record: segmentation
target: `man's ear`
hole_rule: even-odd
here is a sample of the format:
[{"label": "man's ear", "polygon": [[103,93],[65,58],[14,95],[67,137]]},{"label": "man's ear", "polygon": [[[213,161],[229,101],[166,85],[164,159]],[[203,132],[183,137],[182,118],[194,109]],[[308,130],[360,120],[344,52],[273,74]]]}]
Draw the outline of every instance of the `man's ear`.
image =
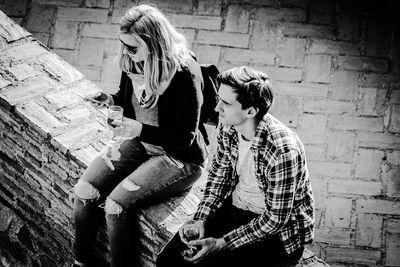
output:
[{"label": "man's ear", "polygon": [[255,117],[258,113],[259,109],[258,111],[258,108],[253,107],[249,107],[247,111],[247,115],[250,119],[251,118]]}]

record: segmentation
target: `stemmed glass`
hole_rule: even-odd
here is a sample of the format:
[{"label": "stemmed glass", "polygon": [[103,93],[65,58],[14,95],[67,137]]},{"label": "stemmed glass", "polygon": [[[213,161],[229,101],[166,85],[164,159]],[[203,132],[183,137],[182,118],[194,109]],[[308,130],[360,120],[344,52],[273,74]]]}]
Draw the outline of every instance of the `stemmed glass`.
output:
[{"label": "stemmed glass", "polygon": [[[189,241],[198,239],[200,236],[198,228],[193,226],[188,225],[184,230],[184,237],[189,243]],[[192,246],[188,245],[186,249],[182,251],[182,256],[185,257],[190,258],[194,256],[198,251],[199,250],[195,247],[197,246]]]}]

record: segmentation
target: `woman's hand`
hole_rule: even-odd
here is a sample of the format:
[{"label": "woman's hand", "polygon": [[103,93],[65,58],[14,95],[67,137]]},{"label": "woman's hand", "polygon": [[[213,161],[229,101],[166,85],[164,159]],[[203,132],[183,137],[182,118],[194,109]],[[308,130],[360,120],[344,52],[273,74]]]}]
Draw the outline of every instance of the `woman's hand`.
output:
[{"label": "woman's hand", "polygon": [[142,130],[143,124],[135,120],[129,118],[123,117],[122,123],[118,121],[114,121],[111,123],[117,127],[112,129],[115,135],[118,136],[125,137],[131,139],[140,136]]},{"label": "woman's hand", "polygon": [[100,106],[108,106],[113,104],[112,101],[112,97],[102,92],[92,96],[87,96],[79,95],[82,97],[86,100],[90,102],[95,105]]}]

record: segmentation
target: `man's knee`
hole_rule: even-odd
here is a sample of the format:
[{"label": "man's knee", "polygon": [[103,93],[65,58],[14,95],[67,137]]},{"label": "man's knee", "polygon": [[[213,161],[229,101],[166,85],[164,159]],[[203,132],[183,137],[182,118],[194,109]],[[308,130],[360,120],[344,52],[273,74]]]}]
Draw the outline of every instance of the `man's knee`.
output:
[{"label": "man's knee", "polygon": [[123,210],[122,206],[117,203],[113,200],[111,198],[107,197],[104,207],[104,209],[106,216],[109,215],[116,215],[118,216]]}]

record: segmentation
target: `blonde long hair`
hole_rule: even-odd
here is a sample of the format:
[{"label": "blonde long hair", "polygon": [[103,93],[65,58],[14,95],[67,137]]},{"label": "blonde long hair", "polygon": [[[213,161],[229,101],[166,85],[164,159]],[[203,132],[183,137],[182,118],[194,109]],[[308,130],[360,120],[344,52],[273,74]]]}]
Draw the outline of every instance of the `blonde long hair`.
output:
[{"label": "blonde long hair", "polygon": [[181,65],[186,65],[187,61],[191,56],[186,38],[175,29],[164,15],[156,8],[152,6],[142,4],[133,7],[127,11],[120,21],[120,34],[131,34],[136,37],[143,50],[147,57],[144,66],[134,63],[130,57],[122,52],[122,46],[119,58],[119,64],[122,70],[126,72],[130,72],[134,69],[139,72],[144,71],[144,76],[146,89],[150,89],[153,94],[164,87],[165,83],[169,83],[176,71],[180,69]]}]

